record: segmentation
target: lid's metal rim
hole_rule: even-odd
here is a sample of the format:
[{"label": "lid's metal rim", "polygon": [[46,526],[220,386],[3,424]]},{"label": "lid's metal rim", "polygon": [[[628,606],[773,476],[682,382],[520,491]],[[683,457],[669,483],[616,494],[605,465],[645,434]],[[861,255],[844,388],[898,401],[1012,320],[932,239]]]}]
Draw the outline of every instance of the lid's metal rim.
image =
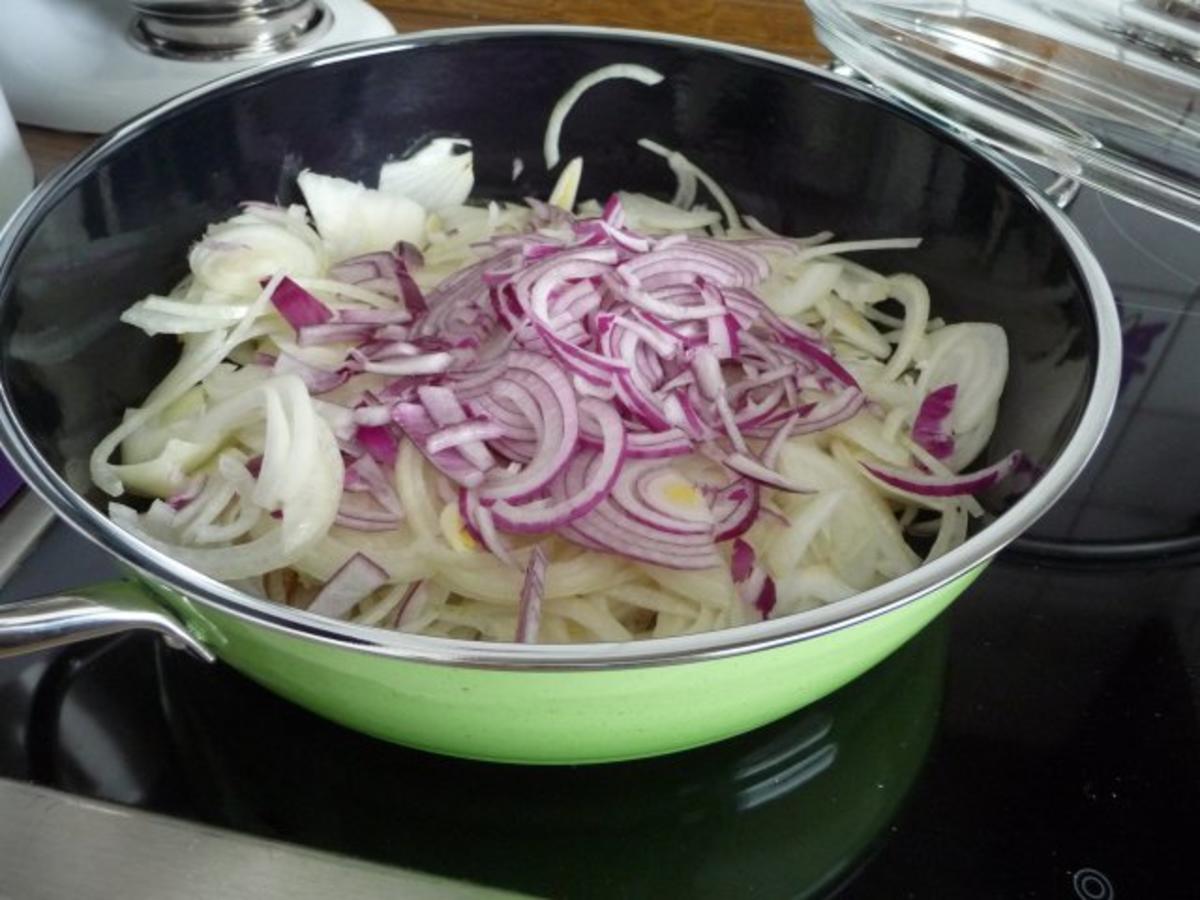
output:
[{"label": "lid's metal rim", "polygon": [[471,39],[527,36],[612,38],[692,47],[770,63],[871,96],[987,161],[1051,222],[1062,237],[1086,286],[1097,328],[1097,360],[1090,396],[1074,433],[1053,464],[1028,493],[990,525],[941,558],[885,584],[829,606],[780,619],[711,632],[627,644],[541,645],[477,642],[406,634],[333,621],[256,598],[187,568],[137,541],[77,495],[41,457],[19,425],[7,386],[0,383],[0,442],[31,485],[69,525],[143,574],[192,599],[272,630],[331,645],[418,662],[516,670],[592,670],[695,662],[776,647],[816,637],[880,616],[926,595],[978,567],[1010,543],[1066,491],[1098,445],[1115,402],[1119,378],[1121,334],[1111,291],[1099,264],[1071,220],[1017,175],[1003,159],[954,135],[930,117],[917,114],[862,83],[782,55],[706,39],[614,28],[558,26],[484,26],[433,30],[330,49],[310,56],[272,63],[217,80],[171,99],[119,127],[37,189],[0,234],[0,285],[4,281],[18,251],[34,228],[38,212],[71,187],[100,159],[164,117],[214,93],[281,74],[433,44]]}]

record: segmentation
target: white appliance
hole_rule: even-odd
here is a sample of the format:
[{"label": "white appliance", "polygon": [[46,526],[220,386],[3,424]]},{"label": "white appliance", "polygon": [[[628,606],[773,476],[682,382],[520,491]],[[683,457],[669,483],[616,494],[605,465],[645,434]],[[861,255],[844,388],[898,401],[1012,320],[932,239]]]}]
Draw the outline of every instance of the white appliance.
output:
[{"label": "white appliance", "polygon": [[4,0],[3,26],[0,30],[0,79],[17,122],[73,131],[102,132],[169,97],[213,79],[265,62],[351,41],[385,36],[395,33],[387,19],[364,0]]},{"label": "white appliance", "polygon": [[12,116],[6,103],[4,93],[0,90],[0,227],[32,188],[34,175],[31,162],[22,144]]}]

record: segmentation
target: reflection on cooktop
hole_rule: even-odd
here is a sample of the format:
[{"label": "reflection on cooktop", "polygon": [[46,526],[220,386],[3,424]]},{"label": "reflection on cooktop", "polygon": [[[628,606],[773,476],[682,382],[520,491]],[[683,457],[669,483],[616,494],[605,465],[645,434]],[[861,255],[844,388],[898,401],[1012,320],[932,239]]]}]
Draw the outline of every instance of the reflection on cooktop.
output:
[{"label": "reflection on cooktop", "polygon": [[25,705],[33,722],[26,741],[5,746],[0,773],[24,763],[24,775],[74,792],[171,812],[247,832],[544,896],[599,897],[628,896],[821,896],[854,876],[892,820],[917,776],[932,739],[941,698],[947,629],[943,620],[863,678],[817,705],[744,737],[666,758],[603,766],[546,768],[493,765],[442,758],[380,742],[324,721],[256,687],[222,666],[215,670],[135,636],[56,658]]},{"label": "reflection on cooktop", "polygon": [[1073,547],[1092,557],[1139,544],[1153,556],[1155,548],[1200,549],[1200,468],[1194,464],[1194,448],[1200,446],[1200,393],[1195,388],[1200,367],[1200,255],[1195,253],[1195,232],[1089,190],[1082,190],[1070,212],[1102,262],[1116,297],[1123,329],[1124,349],[1120,396],[1106,437],[1070,492],[1036,526],[1023,546],[1036,549],[1040,540],[1068,551]]},{"label": "reflection on cooktop", "polygon": [[557,897],[901,897],[1071,897],[1078,872],[1099,871],[1122,897],[1191,897],[1192,879],[1180,865],[1200,828],[1200,683],[1193,677],[1200,654],[1200,567],[1187,564],[1042,566],[1004,555],[932,627],[864,677],[814,706],[756,732],[700,750],[634,763],[568,768],[509,767],[446,759],[386,744],[330,724],[264,691],[223,666],[208,668],[141,635],[0,662],[0,774],[251,833],[505,888]]}]

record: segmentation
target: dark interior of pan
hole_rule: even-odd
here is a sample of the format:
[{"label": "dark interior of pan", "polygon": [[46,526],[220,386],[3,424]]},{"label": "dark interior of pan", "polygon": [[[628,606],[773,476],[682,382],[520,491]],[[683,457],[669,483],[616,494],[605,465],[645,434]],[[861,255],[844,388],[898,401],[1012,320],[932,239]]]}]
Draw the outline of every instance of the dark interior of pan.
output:
[{"label": "dark interior of pan", "polygon": [[[657,88],[616,80],[591,90],[570,116],[563,132],[564,157],[586,157],[581,196],[599,197],[620,188],[670,197],[675,180],[661,159],[636,146],[643,136],[683,152],[718,179],[741,209],[783,233],[801,235],[828,228],[844,238],[922,236],[921,249],[859,257],[881,272],[912,271],[929,283],[935,312],[948,320],[992,321],[1006,328],[1011,344],[1011,374],[988,459],[1020,447],[1040,466],[1048,466],[1066,442],[1086,405],[1095,363],[1096,325],[1080,274],[1063,240],[1035,205],[996,166],[918,119],[847,85],[777,62],[692,44],[626,36],[516,34],[440,38],[423,45],[350,52],[275,68],[183,103],[121,134],[60,181],[16,238],[18,251],[4,276],[0,326],[3,380],[21,424],[48,463],[78,489],[87,492],[86,460],[92,445],[155,385],[178,353],[173,337],[149,338],[117,321],[122,309],[149,292],[166,290],[186,273],[186,250],[210,222],[231,214],[240,200],[298,201],[294,176],[305,167],[373,184],[380,164],[435,134],[471,138],[476,154],[476,197],[507,199],[547,195],[556,173],[546,173],[540,151],[548,113],[564,90],[579,77],[604,64],[636,61],[667,76]],[[525,165],[513,181],[514,156]]]}]

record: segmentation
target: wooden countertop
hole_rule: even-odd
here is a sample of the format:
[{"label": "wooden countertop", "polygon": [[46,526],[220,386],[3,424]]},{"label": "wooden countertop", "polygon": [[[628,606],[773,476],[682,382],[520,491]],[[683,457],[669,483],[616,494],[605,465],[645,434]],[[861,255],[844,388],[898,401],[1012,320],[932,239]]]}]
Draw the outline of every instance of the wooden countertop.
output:
[{"label": "wooden countertop", "polygon": [[[587,24],[647,29],[720,39],[810,59],[825,59],[827,54],[813,36],[809,14],[802,0],[693,0],[685,2],[666,0],[478,0],[373,0],[375,6],[385,13],[400,32],[438,27],[514,23]],[[83,149],[92,140],[90,136],[22,126],[21,133],[39,178]]]}]

